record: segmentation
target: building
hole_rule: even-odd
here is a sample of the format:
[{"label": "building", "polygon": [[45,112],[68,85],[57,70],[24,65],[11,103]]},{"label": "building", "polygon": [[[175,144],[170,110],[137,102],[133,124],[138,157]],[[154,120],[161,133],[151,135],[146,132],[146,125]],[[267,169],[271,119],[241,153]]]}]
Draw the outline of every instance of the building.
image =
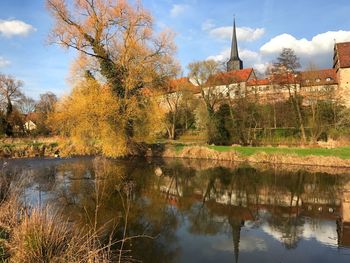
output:
[{"label": "building", "polygon": [[[204,90],[210,91],[222,96],[233,98],[238,95],[245,94],[254,94],[259,95],[259,101],[283,100],[288,99],[291,86],[305,98],[303,103],[308,104],[315,99],[340,99],[345,105],[350,106],[350,42],[342,43],[336,43],[334,47],[333,68],[316,70],[304,71],[289,74],[282,85],[280,81],[276,81],[278,75],[270,75],[263,79],[258,79],[253,68],[243,68],[243,62],[239,57],[235,20],[233,22],[233,31],[231,47],[231,54],[227,64],[227,72],[222,72],[210,77],[206,82]],[[201,96],[201,91],[197,86],[195,82],[187,78],[187,82],[194,86],[190,89],[198,96]],[[170,93],[178,91],[173,90],[169,90]],[[184,81],[183,77],[180,81]]]}]

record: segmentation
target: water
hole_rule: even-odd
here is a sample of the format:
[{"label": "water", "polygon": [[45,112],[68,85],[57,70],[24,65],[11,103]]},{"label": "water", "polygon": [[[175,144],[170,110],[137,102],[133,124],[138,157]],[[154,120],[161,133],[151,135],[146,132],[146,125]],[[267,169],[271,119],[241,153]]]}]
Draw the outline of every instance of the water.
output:
[{"label": "water", "polygon": [[53,209],[62,212],[65,218],[83,229],[94,225],[103,230],[102,238],[108,239],[111,234],[114,239],[120,238],[126,217],[125,208],[130,208],[127,218],[127,236],[141,236],[125,243],[134,259],[144,262],[350,262],[350,171],[341,171],[337,174],[331,170],[329,174],[315,168],[286,167],[282,169],[274,167],[265,167],[255,168],[245,164],[215,163],[211,161],[169,160],[141,160],[119,161],[96,158],[74,158],[58,160],[31,159],[8,161],[1,172],[20,179],[24,187],[23,198],[28,206],[49,204]]}]

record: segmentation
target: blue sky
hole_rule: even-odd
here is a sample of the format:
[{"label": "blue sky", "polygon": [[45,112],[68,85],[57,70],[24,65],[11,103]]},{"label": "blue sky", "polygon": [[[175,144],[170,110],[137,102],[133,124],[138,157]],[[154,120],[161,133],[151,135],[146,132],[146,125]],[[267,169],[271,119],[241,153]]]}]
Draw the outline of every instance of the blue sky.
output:
[{"label": "blue sky", "polygon": [[[332,51],[334,40],[339,42],[350,41],[350,1],[346,0],[218,0],[185,0],[181,1],[167,0],[143,0],[143,4],[153,15],[155,19],[155,27],[158,31],[168,27],[176,32],[177,56],[186,73],[186,66],[189,62],[211,58],[221,60],[226,60],[229,53],[233,14],[235,14],[239,43],[240,55],[245,67],[253,67],[263,72],[270,61],[274,59],[283,47],[290,47],[294,49],[301,59],[304,69],[311,62],[322,68],[332,67]],[[65,50],[57,46],[47,44],[47,36],[52,24],[52,20],[45,8],[45,0],[0,0],[0,72],[13,75],[25,83],[23,90],[29,96],[36,98],[42,93],[50,90],[60,96],[69,92],[71,86],[66,82],[70,65],[75,56],[75,52]]]}]

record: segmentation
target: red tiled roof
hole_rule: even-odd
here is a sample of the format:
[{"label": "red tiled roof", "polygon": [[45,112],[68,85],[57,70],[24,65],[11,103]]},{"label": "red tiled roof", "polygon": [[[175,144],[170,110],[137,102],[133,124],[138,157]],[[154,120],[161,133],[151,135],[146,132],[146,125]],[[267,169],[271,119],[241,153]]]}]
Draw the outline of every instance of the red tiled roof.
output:
[{"label": "red tiled roof", "polygon": [[266,78],[267,79],[254,79],[247,81],[247,85],[250,86],[268,85],[270,84],[270,80]]},{"label": "red tiled roof", "polygon": [[195,93],[200,91],[199,90],[194,84],[190,82],[189,78],[185,77],[181,77],[183,78],[174,79],[169,81],[169,83],[165,89],[167,93],[170,93],[175,92],[181,90],[185,90],[195,92]]},{"label": "red tiled roof", "polygon": [[336,49],[338,56],[339,64],[340,68],[345,68],[350,67],[350,42],[346,42],[342,43],[337,43],[336,45]]},{"label": "red tiled roof", "polygon": [[337,77],[336,70],[334,69],[321,69],[323,70],[319,70],[307,71],[301,72],[301,85],[304,86],[326,85],[330,85],[337,84]]},{"label": "red tiled roof", "polygon": [[209,78],[206,84],[207,86],[218,85],[226,85],[234,83],[245,82],[248,80],[254,70],[251,68],[246,68],[248,69],[235,70],[227,72],[221,72]]}]

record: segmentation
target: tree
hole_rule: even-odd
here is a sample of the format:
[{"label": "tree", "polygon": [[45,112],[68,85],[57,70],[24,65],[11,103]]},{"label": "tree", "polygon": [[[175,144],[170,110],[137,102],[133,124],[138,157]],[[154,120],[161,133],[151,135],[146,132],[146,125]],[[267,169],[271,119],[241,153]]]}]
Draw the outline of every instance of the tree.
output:
[{"label": "tree", "polygon": [[35,109],[37,112],[41,112],[47,114],[54,111],[54,107],[58,100],[57,96],[53,93],[51,92],[47,92],[43,94],[40,94],[40,98],[37,104],[36,105]]},{"label": "tree", "polygon": [[63,98],[56,106],[55,112],[49,116],[50,127],[59,134],[68,138],[68,142],[75,153],[80,154],[96,154],[101,152],[106,155],[111,156],[117,156],[125,152],[126,143],[123,138],[124,134],[119,132],[115,127],[118,123],[124,121],[116,114],[118,105],[108,85],[101,86],[96,80],[90,79],[77,85],[69,96]]},{"label": "tree", "polygon": [[301,66],[298,58],[293,49],[288,48],[284,48],[273,64],[272,72],[273,76],[273,83],[283,88],[288,90],[289,97],[294,109],[296,117],[300,130],[302,138],[303,143],[307,142],[306,141],[306,135],[305,131],[303,118],[301,110],[302,101],[302,97],[299,93],[300,86],[299,81],[299,76],[297,71]]},{"label": "tree", "polygon": [[206,60],[204,61],[200,61],[191,63],[188,65],[189,71],[189,78],[193,80],[199,89],[200,89],[201,97],[206,106],[209,116],[213,116],[215,112],[215,108],[220,101],[220,95],[221,95],[215,85],[211,85],[214,84],[209,82],[216,74],[220,72],[220,64],[213,60]]},{"label": "tree", "polygon": [[[127,155],[131,150],[135,150],[126,139],[126,134],[121,131],[127,121],[134,115],[139,116],[138,120],[147,120],[147,126],[144,122],[140,123],[135,119],[135,139],[147,139],[153,132],[157,132],[164,127],[160,127],[156,109],[140,107],[139,103],[129,104],[128,112],[122,115],[116,114],[121,106],[122,100],[113,95],[113,91],[109,85],[100,83],[92,78],[88,78],[76,85],[69,96],[62,98],[55,107],[55,111],[49,115],[48,123],[55,132],[66,138],[67,147],[63,147],[69,151],[67,154],[102,154],[109,157],[117,157]],[[153,103],[149,102],[146,107],[154,107]]]},{"label": "tree", "polygon": [[23,95],[21,99],[19,100],[17,104],[19,109],[21,113],[26,115],[35,111],[36,105],[36,101],[33,99],[29,97]]},{"label": "tree", "polygon": [[161,96],[161,102],[165,107],[167,111],[165,118],[166,127],[169,139],[174,140],[178,134],[176,134],[176,129],[180,128],[183,130],[187,130],[191,125],[189,120],[194,118],[192,116],[193,114],[189,111],[194,110],[194,102],[192,85],[187,78],[177,78],[179,79],[170,80],[165,90]]},{"label": "tree", "polygon": [[188,64],[189,72],[189,78],[194,81],[194,82],[199,89],[201,94],[201,99],[205,105],[208,114],[207,127],[208,139],[208,143],[215,143],[219,132],[220,132],[217,121],[215,117],[215,110],[219,105],[220,101],[222,101],[222,92],[216,87],[215,80],[215,75],[219,73],[221,68],[219,63],[213,60],[208,60],[204,61],[199,61]]},{"label": "tree", "polygon": [[[115,114],[130,116],[130,120],[125,121],[123,129],[117,128],[125,134],[125,139],[133,143],[135,119],[135,115],[131,116],[129,106],[132,110],[136,101],[142,101],[144,97],[142,90],[160,88],[174,72],[177,66],[173,59],[175,48],[172,39],[174,35],[170,32],[153,33],[153,27],[152,16],[139,5],[133,6],[125,1],[93,0],[74,0],[73,4],[68,6],[66,0],[46,0],[47,6],[55,21],[55,25],[51,33],[51,40],[67,48],[72,48],[78,50],[81,56],[94,60],[97,67],[90,72],[98,72],[94,75],[98,80],[100,75],[112,90],[112,95],[119,99],[119,107]],[[139,104],[144,105],[144,101]]]},{"label": "tree", "polygon": [[12,115],[14,114],[14,103],[18,101],[23,98],[23,94],[20,88],[23,86],[23,82],[14,78],[15,77],[0,74],[0,102],[5,113],[5,134],[9,136],[13,136],[13,129],[15,125],[13,121],[19,119],[16,117],[15,119]]},{"label": "tree", "polygon": [[334,87],[330,87],[326,85],[315,88],[317,90],[312,90],[307,93],[307,102],[309,110],[309,115],[308,122],[310,130],[311,142],[315,142],[319,139],[322,134],[327,132],[334,124],[338,114],[339,114],[341,108],[336,106],[335,103],[337,103],[333,99],[335,91],[334,92]]},{"label": "tree", "polygon": [[40,98],[35,107],[35,119],[37,127],[37,133],[46,135],[51,133],[51,131],[47,122],[50,115],[54,112],[56,103],[58,102],[58,98],[57,97],[54,93],[50,92],[47,92],[43,94],[40,94]]}]

